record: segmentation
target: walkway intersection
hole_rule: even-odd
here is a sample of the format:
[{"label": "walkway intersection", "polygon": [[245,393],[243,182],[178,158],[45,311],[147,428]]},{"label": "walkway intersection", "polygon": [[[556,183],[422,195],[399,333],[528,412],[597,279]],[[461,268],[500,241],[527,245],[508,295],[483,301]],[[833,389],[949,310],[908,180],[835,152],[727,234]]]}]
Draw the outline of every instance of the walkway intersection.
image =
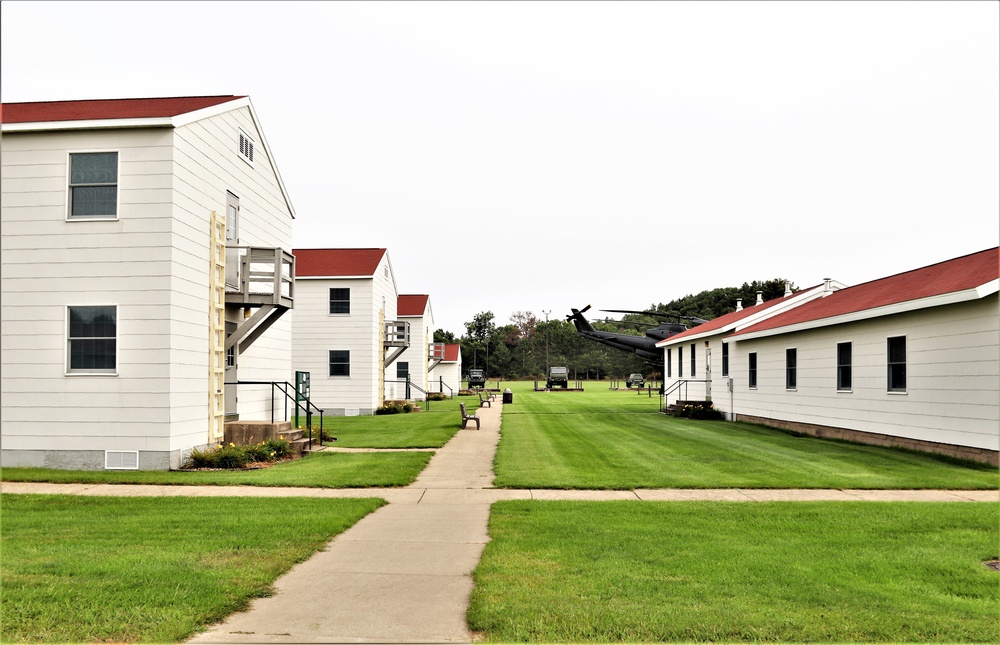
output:
[{"label": "walkway intersection", "polygon": [[332,540],[327,547],[276,580],[274,596],[254,600],[249,610],[234,615],[193,638],[190,643],[470,642],[473,637],[466,627],[466,612],[472,587],[472,574],[489,539],[486,531],[491,503],[502,500],[805,501],[1000,501],[999,491],[896,490],[892,491],[834,490],[681,489],[617,491],[492,489],[493,462],[499,437],[502,403],[497,400],[492,407],[480,408],[481,429],[460,430],[433,458],[414,483],[404,488],[339,489],[202,486],[158,486],[3,483],[4,493],[54,493],[88,495],[157,496],[380,497],[390,502]]}]

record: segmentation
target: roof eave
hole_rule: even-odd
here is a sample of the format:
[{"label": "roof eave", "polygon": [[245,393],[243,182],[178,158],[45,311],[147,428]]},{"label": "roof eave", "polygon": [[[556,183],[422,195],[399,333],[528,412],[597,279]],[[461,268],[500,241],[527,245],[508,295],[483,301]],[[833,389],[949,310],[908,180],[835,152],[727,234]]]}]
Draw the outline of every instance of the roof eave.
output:
[{"label": "roof eave", "polygon": [[995,293],[1000,289],[1000,278],[974,288],[952,292],[834,316],[743,334],[738,332],[728,338],[735,342],[810,330],[830,326],[855,322],[935,307],[978,300]]}]

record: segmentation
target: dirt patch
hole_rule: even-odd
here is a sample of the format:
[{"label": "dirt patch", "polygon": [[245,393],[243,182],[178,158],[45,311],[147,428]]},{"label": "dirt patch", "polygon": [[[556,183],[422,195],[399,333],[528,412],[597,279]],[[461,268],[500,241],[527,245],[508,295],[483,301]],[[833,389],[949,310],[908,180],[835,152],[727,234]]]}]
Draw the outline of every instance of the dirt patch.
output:
[{"label": "dirt patch", "polygon": [[991,560],[989,561],[985,561],[984,564],[986,567],[994,570],[1000,572],[1000,560]]}]

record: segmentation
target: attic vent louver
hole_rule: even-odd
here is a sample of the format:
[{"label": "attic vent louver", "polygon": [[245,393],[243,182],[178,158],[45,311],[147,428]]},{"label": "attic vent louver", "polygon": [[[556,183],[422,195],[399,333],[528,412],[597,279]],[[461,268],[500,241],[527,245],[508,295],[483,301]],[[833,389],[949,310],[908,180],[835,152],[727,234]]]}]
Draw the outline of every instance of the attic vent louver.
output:
[{"label": "attic vent louver", "polygon": [[254,143],[252,139],[241,131],[239,134],[239,143],[240,153],[248,162],[252,163],[254,159]]},{"label": "attic vent louver", "polygon": [[138,451],[105,451],[105,469],[138,470]]}]

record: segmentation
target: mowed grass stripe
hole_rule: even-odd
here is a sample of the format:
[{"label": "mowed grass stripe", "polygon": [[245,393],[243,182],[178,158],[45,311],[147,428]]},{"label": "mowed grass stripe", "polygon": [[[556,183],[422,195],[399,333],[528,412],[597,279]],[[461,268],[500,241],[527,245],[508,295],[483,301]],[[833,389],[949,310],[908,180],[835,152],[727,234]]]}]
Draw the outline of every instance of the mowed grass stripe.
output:
[{"label": "mowed grass stripe", "polygon": [[475,572],[469,624],[491,642],[674,642],[683,641],[872,642],[997,642],[1000,638],[1000,574],[983,565],[998,555],[998,504],[911,503],[503,502],[493,505],[489,528],[491,539]]},{"label": "mowed grass stripe", "polygon": [[916,452],[805,437],[761,426],[741,423],[696,421],[665,416],[656,412],[656,402],[644,404],[649,413],[641,413],[635,397],[616,392],[537,393],[518,392],[517,405],[505,406],[499,447],[495,461],[495,486],[514,488],[571,488],[594,489],[680,488],[979,489],[996,489],[1000,480],[997,469]]}]

